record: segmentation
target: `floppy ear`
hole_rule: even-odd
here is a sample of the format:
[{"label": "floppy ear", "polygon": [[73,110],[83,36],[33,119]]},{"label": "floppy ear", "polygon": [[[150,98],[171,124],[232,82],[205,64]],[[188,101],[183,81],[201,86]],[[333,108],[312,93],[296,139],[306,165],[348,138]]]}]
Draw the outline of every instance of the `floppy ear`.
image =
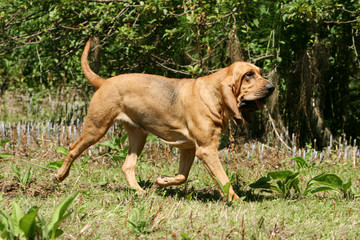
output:
[{"label": "floppy ear", "polygon": [[241,123],[243,120],[242,116],[239,111],[237,101],[232,89],[232,84],[229,84],[229,82],[225,80],[221,87],[221,90],[224,101],[227,108],[232,112],[234,116],[233,117],[237,125]]}]

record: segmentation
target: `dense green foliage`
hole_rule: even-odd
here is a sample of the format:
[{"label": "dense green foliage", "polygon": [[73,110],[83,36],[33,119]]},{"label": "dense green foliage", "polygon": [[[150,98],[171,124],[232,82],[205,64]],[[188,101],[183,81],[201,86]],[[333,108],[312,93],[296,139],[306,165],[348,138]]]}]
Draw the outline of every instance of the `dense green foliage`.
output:
[{"label": "dense green foliage", "polygon": [[[355,138],[360,136],[360,57],[358,56],[360,19],[360,2],[356,0],[288,0],[284,1],[246,0],[216,0],[166,1],[162,0],[148,1],[125,1],[107,0],[77,1],[71,0],[53,1],[45,0],[39,1],[5,0],[0,2],[0,92],[17,88],[41,90],[68,86],[90,90],[81,70],[80,63],[80,56],[86,40],[90,37],[95,37],[97,49],[93,58],[93,67],[103,78],[129,72],[143,72],[173,77],[194,77],[207,74],[226,66],[237,60],[250,61],[262,68],[265,75],[277,85],[277,90],[269,104],[269,108],[278,128],[283,132],[286,126],[297,135],[302,144],[311,143],[316,138],[319,146],[324,145],[331,134],[338,135],[344,133]],[[263,129],[270,128],[267,117],[259,115],[257,119]]]}]

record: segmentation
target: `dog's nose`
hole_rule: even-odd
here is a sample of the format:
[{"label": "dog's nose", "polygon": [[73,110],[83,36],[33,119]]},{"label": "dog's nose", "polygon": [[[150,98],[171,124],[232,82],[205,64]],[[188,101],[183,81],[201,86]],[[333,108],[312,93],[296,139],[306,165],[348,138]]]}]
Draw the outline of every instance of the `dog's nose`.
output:
[{"label": "dog's nose", "polygon": [[269,93],[270,94],[274,91],[275,87],[275,86],[269,83],[268,82],[265,86],[265,88]]}]

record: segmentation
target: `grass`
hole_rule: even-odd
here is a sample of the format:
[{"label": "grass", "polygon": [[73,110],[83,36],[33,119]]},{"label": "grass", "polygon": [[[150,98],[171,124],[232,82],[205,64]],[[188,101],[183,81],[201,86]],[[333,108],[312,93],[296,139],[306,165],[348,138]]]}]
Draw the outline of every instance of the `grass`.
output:
[{"label": "grass", "polygon": [[[277,239],[283,238],[298,239],[312,238],[355,239],[360,237],[359,197],[346,201],[341,195],[334,192],[325,192],[292,200],[277,198],[267,194],[251,190],[248,185],[275,168],[270,163],[270,155],[262,163],[254,156],[250,163],[241,156],[241,149],[236,149],[224,165],[231,174],[236,191],[242,196],[246,196],[245,201],[228,206],[215,188],[215,185],[201,163],[194,164],[190,174],[191,181],[184,185],[166,189],[157,187],[151,184],[159,174],[171,175],[177,171],[178,163],[176,159],[170,161],[168,146],[162,145],[148,150],[139,161],[137,173],[140,183],[147,184],[148,195],[139,196],[127,187],[121,168],[121,164],[110,160],[104,156],[91,155],[88,163],[80,168],[80,163],[84,157],[78,159],[68,178],[62,183],[58,185],[51,181],[53,173],[36,167],[32,167],[29,183],[25,184],[18,181],[18,176],[12,169],[11,163],[15,163],[24,174],[30,166],[18,160],[30,154],[30,162],[44,166],[48,163],[63,158],[48,142],[46,150],[38,149],[26,149],[24,154],[17,150],[13,158],[3,159],[0,163],[0,204],[5,212],[10,212],[13,200],[18,202],[24,211],[35,205],[40,207],[39,213],[49,221],[56,205],[66,196],[77,191],[81,192],[72,205],[73,213],[61,226],[65,233],[60,238],[67,239],[204,239]],[[359,189],[358,167],[353,167],[351,163],[328,163],[324,162],[306,170],[305,177],[309,179],[323,172],[338,174],[346,179],[351,178],[355,189]],[[291,161],[278,158],[278,169],[291,169],[295,167]]]},{"label": "grass", "polygon": [[[46,166],[50,163],[63,159],[63,155],[56,150],[58,146],[67,146],[74,140],[64,137],[62,133],[57,136],[35,130],[29,138],[24,130],[20,131],[23,135],[19,140],[16,122],[12,127],[11,141],[0,146],[0,178],[0,209],[7,213],[11,213],[13,200],[18,203],[24,213],[34,206],[39,206],[39,213],[49,222],[56,206],[63,199],[73,193],[80,191],[70,207],[72,214],[59,226],[64,232],[60,239],[360,239],[360,199],[358,193],[360,187],[358,157],[353,154],[351,159],[340,158],[334,149],[338,149],[334,142],[333,151],[326,159],[318,159],[305,168],[299,169],[287,152],[276,148],[276,140],[270,141],[264,152],[259,153],[261,144],[247,143],[239,141],[229,149],[220,152],[221,159],[235,190],[245,200],[231,204],[222,199],[212,180],[201,163],[194,163],[187,183],[178,187],[159,188],[152,184],[158,175],[172,175],[177,172],[179,155],[174,155],[169,147],[155,139],[146,145],[146,149],[137,165],[137,175],[139,183],[147,189],[148,195],[136,195],[127,185],[121,170],[122,159],[113,160],[113,152],[107,149],[87,151],[76,161],[68,178],[58,185],[52,181],[53,172],[30,165],[20,160],[25,160],[37,165]],[[268,173],[282,170],[299,171],[299,187],[303,190],[310,179],[322,173],[334,173],[341,177],[344,182],[351,180],[355,195],[347,200],[340,192],[326,191],[288,199],[272,194],[251,189],[249,185]],[[348,145],[339,145],[339,149],[350,149]],[[113,136],[107,135],[102,141],[111,140]],[[23,117],[16,114],[15,122]],[[70,112],[64,108],[63,113]]]}]

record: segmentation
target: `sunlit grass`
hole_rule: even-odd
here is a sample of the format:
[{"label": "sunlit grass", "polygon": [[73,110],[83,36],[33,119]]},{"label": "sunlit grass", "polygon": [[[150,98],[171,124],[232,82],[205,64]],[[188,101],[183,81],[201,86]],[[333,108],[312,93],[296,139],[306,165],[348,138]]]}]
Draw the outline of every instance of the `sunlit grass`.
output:
[{"label": "sunlit grass", "polygon": [[[352,200],[345,200],[340,194],[333,192],[326,192],[290,200],[278,198],[272,195],[252,190],[248,186],[270,170],[289,169],[295,170],[295,166],[289,158],[285,159],[278,158],[272,161],[280,164],[275,168],[267,163],[276,155],[266,156],[264,163],[255,157],[250,162],[233,154],[224,164],[235,188],[240,196],[246,196],[245,201],[229,205],[222,199],[213,182],[201,163],[195,163],[191,171],[188,182],[183,185],[166,189],[155,187],[152,183],[159,174],[172,175],[177,172],[178,159],[166,159],[168,148],[155,149],[149,149],[138,162],[137,173],[138,181],[147,186],[148,194],[139,196],[127,187],[121,168],[121,163],[110,160],[104,156],[94,155],[90,156],[89,162],[82,167],[79,167],[83,157],[78,159],[68,178],[58,185],[52,182],[53,173],[21,162],[23,155],[18,153],[11,159],[0,161],[0,200],[1,208],[7,212],[11,211],[11,202],[16,200],[24,211],[35,205],[40,207],[39,213],[49,220],[54,209],[61,199],[77,190],[81,192],[70,207],[75,211],[60,227],[64,230],[63,239],[107,239],[111,238],[124,239],[142,238],[147,239],[250,239],[286,238],[301,239],[307,238],[356,239],[360,234],[359,200],[356,195]],[[359,189],[358,167],[353,167],[351,163],[344,163],[333,164],[324,162],[318,163],[312,168],[305,170],[302,175],[305,181],[323,172],[339,174],[346,180],[351,178],[354,189]],[[31,162],[44,166],[49,162],[58,160],[63,157],[56,152],[54,147],[50,145],[47,150],[36,149],[28,150]],[[30,184],[25,185],[18,182],[16,173],[12,170],[11,163],[17,164],[23,173],[31,166]],[[240,147],[235,153],[241,151]]]}]

